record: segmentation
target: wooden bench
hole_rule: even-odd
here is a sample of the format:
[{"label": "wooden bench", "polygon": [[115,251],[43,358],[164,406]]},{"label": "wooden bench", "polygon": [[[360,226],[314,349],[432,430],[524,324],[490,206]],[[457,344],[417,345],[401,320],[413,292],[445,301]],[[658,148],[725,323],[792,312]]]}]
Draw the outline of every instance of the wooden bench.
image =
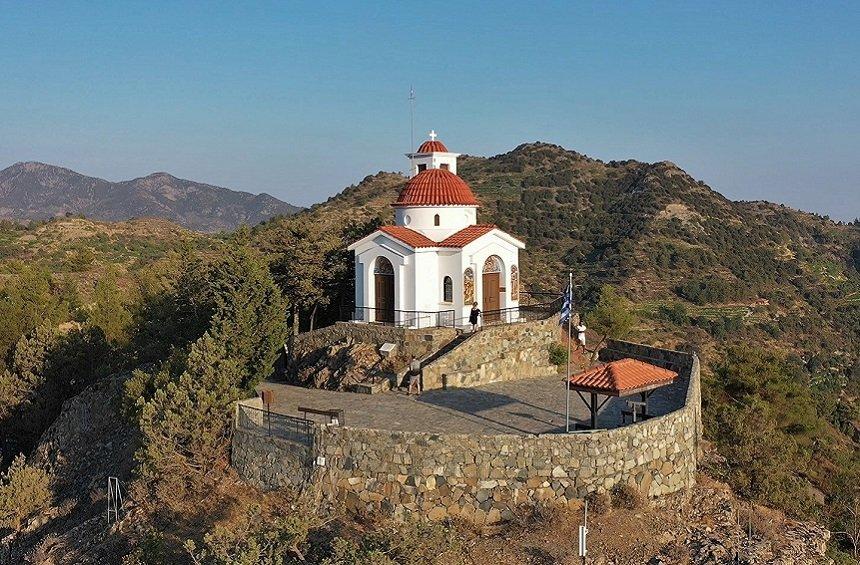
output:
[{"label": "wooden bench", "polygon": [[621,410],[621,423],[625,425],[627,416],[631,417],[631,422],[634,423],[640,420],[645,420],[650,418],[653,416],[647,412],[647,402],[641,401],[627,401],[628,410]]},{"label": "wooden bench", "polygon": [[302,412],[304,420],[308,419],[307,415],[310,414],[320,415],[328,417],[328,423],[330,424],[334,423],[337,425],[345,425],[344,409],[319,409],[299,406],[298,411]]}]

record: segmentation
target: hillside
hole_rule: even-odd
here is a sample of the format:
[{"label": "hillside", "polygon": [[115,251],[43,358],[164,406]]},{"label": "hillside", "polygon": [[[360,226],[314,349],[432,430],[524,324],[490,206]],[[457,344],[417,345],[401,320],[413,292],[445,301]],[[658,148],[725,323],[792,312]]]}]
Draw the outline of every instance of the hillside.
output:
[{"label": "hillside", "polygon": [[[664,347],[698,351],[702,359],[705,432],[725,459],[715,476],[730,483],[742,496],[836,528],[844,527],[845,504],[860,481],[860,241],[860,226],[839,224],[822,217],[766,202],[732,202],[670,162],[602,161],[547,143],[529,143],[492,158],[461,156],[457,170],[480,199],[479,222],[493,222],[526,241],[527,249],[520,254],[520,272],[527,289],[562,292],[568,270],[573,271],[576,308],[588,315],[606,283],[621,290],[639,320],[627,338]],[[258,246],[276,255],[306,239],[335,238],[342,247],[382,223],[393,223],[391,203],[407,179],[399,175],[379,173],[296,216],[266,222],[253,230]],[[328,288],[326,311],[316,317],[328,322],[348,314],[353,292],[348,276],[337,275]],[[350,273],[351,258],[342,256],[338,273]]]},{"label": "hillside", "polygon": [[[837,532],[845,527],[844,503],[860,483],[860,233],[857,228],[770,203],[730,201],[670,163],[604,162],[552,145],[533,142],[492,158],[462,156],[459,169],[481,200],[480,220],[494,222],[528,243],[520,262],[525,284],[532,289],[560,291],[570,268],[578,285],[575,307],[587,315],[607,282],[620,289],[639,319],[629,339],[701,352],[705,433],[715,447],[686,514],[658,508],[615,512],[595,524],[595,547],[621,561],[640,558],[612,540],[627,539],[623,516],[645,517],[646,531],[672,534],[658,544],[648,534],[635,540],[636,551],[689,556],[693,562],[712,562],[728,550],[739,532],[729,511],[753,501],[786,512],[786,519],[763,508],[757,548],[765,553],[796,542],[812,530],[821,544],[827,535],[810,520]],[[276,495],[264,495],[215,472],[219,486],[203,501],[176,492],[167,479],[187,473],[156,473],[172,506],[151,508],[152,495],[129,494],[135,505],[128,522],[81,545],[80,532],[100,529],[104,494],[81,495],[94,478],[73,456],[66,466],[51,458],[72,415],[75,395],[115,382],[107,377],[176,356],[202,339],[209,310],[245,304],[247,297],[267,306],[254,315],[226,312],[248,327],[248,334],[228,330],[224,335],[269,339],[264,323],[284,324],[280,314],[289,308],[301,314],[301,329],[330,323],[350,312],[352,258],[344,246],[394,217],[390,205],[407,179],[397,174],[380,172],[299,214],[266,220],[253,228],[215,236],[192,231],[167,220],[140,219],[112,223],[70,217],[24,224],[0,221],[0,315],[6,323],[0,330],[5,367],[0,367],[0,450],[7,461],[21,450],[54,475],[54,506],[26,523],[14,546],[35,556],[150,548],[166,540],[174,552],[185,538],[199,540],[216,522],[233,526],[262,499],[271,513],[290,506]],[[574,547],[553,537],[556,523],[534,529],[526,519],[503,533],[469,540],[476,563],[507,559],[549,563]],[[130,406],[152,397],[159,380],[138,382],[140,373],[125,386],[123,408],[111,400],[110,418],[93,420],[129,433],[148,429]],[[364,517],[349,517],[314,535],[323,540],[342,535],[357,539],[375,526]],[[135,483],[142,468],[112,446],[117,473]],[[834,534],[829,548],[848,564],[846,538]],[[258,289],[282,289],[287,304],[269,300]],[[219,425],[211,411],[193,432]],[[234,293],[238,299],[214,300],[212,292]],[[729,484],[734,494],[712,484],[709,476]],[[89,453],[102,450],[99,443],[77,445]],[[715,503],[700,514],[697,499]],[[199,379],[219,375],[199,368]],[[779,516],[780,527],[769,528],[772,516]],[[270,352],[270,344],[246,350]]]},{"label": "hillside", "polygon": [[[492,158],[462,156],[457,170],[481,200],[480,221],[492,222],[523,239],[528,247],[521,259],[523,280],[531,289],[560,290],[570,269],[580,287],[580,302],[589,303],[602,283],[622,286],[647,314],[679,301],[691,312],[709,318],[741,316],[746,322],[780,335],[780,342],[796,337],[792,348],[808,336],[797,316],[810,317],[819,339],[856,352],[860,347],[860,324],[855,324],[860,295],[860,229],[774,204],[732,202],[669,162],[645,163],[629,160],[606,163],[547,143],[530,143]],[[393,222],[391,203],[407,179],[400,175],[379,172],[295,217],[297,221],[306,220],[326,231],[336,231],[348,226]],[[292,221],[278,218],[257,228],[257,239],[266,247]]]},{"label": "hillside", "polygon": [[147,217],[167,219],[194,230],[209,232],[234,229],[242,224],[254,225],[275,215],[288,215],[300,209],[264,193],[257,195],[183,179],[161,172],[127,181],[113,182],[80,174],[68,169],[36,162],[15,163],[0,172],[0,217],[18,220],[38,220],[67,215],[81,215],[98,220],[115,221]]}]

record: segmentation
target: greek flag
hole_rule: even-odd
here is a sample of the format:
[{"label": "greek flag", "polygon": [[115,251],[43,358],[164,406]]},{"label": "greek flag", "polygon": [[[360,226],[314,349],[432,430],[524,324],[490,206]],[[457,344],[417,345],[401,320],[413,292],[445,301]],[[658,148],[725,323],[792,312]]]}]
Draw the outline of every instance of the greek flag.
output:
[{"label": "greek flag", "polygon": [[566,290],[565,290],[563,302],[560,314],[560,325],[564,324],[568,322],[570,318],[572,306],[572,288],[569,284]]}]

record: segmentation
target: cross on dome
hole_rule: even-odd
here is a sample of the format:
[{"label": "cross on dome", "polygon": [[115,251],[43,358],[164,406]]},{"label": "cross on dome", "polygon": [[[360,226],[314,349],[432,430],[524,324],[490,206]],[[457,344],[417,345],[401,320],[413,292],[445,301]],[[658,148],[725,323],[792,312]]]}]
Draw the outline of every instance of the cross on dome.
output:
[{"label": "cross on dome", "polygon": [[431,130],[428,135],[431,141],[435,141],[437,135],[435,131],[436,130]]}]

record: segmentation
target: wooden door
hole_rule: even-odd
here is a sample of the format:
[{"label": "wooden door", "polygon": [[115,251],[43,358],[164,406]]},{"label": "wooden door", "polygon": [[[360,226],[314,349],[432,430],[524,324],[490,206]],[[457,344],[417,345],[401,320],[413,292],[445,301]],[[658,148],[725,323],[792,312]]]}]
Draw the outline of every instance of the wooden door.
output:
[{"label": "wooden door", "polygon": [[483,304],[482,308],[483,314],[483,319],[485,323],[496,322],[500,319],[498,311],[500,308],[500,273],[497,272],[493,273],[484,273],[482,276],[482,295]]},{"label": "wooden door", "polygon": [[375,321],[390,324],[394,322],[394,278],[393,274],[375,273]]}]

